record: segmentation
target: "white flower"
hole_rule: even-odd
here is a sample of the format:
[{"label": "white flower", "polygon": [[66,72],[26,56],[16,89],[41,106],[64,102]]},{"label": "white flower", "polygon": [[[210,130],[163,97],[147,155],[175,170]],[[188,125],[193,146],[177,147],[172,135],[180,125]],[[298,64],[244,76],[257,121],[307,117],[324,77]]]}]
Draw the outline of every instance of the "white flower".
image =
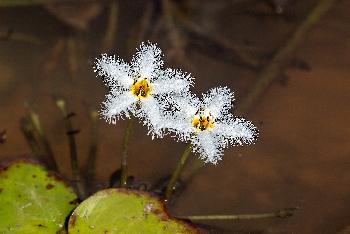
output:
[{"label": "white flower", "polygon": [[179,70],[168,69],[162,70],[163,62],[161,49],[155,44],[148,42],[142,44],[133,57],[130,64],[126,63],[122,59],[104,54],[96,60],[94,70],[99,75],[103,77],[105,84],[109,87],[110,91],[102,105],[101,115],[110,123],[116,123],[117,119],[125,117],[129,118],[133,115],[142,119],[144,124],[147,125],[152,136],[163,137],[164,120],[163,107],[162,101],[172,97],[173,94],[180,95],[184,92],[188,91],[193,82],[191,76]]},{"label": "white flower", "polygon": [[168,126],[170,131],[175,133],[179,141],[190,142],[194,152],[199,153],[201,160],[215,164],[222,159],[223,149],[231,145],[237,145],[250,144],[256,139],[258,132],[256,128],[251,122],[241,118],[237,118],[229,113],[232,106],[233,95],[227,87],[218,87],[210,90],[203,95],[203,99],[199,100],[195,95],[188,93],[186,97],[180,97],[174,98],[173,109],[172,111],[167,112],[168,118]]}]

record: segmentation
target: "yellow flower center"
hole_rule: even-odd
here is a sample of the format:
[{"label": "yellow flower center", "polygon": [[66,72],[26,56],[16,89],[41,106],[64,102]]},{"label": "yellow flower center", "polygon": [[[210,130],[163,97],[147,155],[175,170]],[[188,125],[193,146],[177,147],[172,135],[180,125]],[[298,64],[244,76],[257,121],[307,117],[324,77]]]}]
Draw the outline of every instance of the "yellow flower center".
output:
[{"label": "yellow flower center", "polygon": [[137,78],[139,79],[135,80],[130,89],[130,90],[134,96],[140,99],[142,98],[146,98],[150,96],[152,88],[151,88],[150,84],[147,80],[146,78]]},{"label": "yellow flower center", "polygon": [[192,120],[192,125],[195,129],[195,131],[201,131],[208,130],[214,127],[214,122],[212,117],[209,111],[207,110],[199,110],[194,116]]}]

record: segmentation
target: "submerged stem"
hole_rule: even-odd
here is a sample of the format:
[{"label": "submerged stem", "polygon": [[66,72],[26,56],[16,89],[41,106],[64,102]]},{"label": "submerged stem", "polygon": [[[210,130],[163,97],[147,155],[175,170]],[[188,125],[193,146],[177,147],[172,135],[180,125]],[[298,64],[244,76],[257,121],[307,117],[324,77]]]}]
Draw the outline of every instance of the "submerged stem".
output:
[{"label": "submerged stem", "polygon": [[34,129],[33,126],[28,118],[24,117],[20,119],[20,127],[21,131],[25,138],[32,152],[39,160],[43,160],[45,163],[45,158],[44,158],[40,148],[40,146],[36,138],[35,137]]},{"label": "submerged stem", "polygon": [[[281,47],[275,54],[272,59],[262,71],[260,75],[255,82],[250,90],[247,94],[238,105],[237,113],[240,115],[245,115],[253,107],[257,100],[269,86],[282,69],[288,59],[293,52],[301,42],[305,35],[332,6],[336,0],[323,0],[318,2],[296,29],[286,42],[285,46]],[[205,164],[200,160],[194,160],[192,164],[184,174],[185,180],[189,179],[202,168]]]},{"label": "submerged stem", "polygon": [[228,215],[213,215],[193,216],[181,216],[176,218],[179,218],[184,219],[188,219],[192,221],[197,220],[248,220],[252,219],[273,218],[286,218],[292,216],[294,213],[298,208],[287,208],[274,212],[267,213],[253,214],[248,214]]},{"label": "submerged stem", "polygon": [[135,118],[131,117],[128,121],[125,131],[123,141],[122,147],[121,168],[120,187],[126,187],[127,183],[128,173],[128,165],[127,161],[128,157],[128,148],[130,136],[132,131],[135,120]]},{"label": "submerged stem", "polygon": [[68,113],[65,101],[62,99],[56,99],[56,104],[62,113],[64,118],[64,121],[66,129],[66,133],[68,137],[69,142],[70,156],[71,167],[73,176],[76,183],[76,185],[78,192],[80,198],[85,198],[85,194],[86,196],[84,185],[81,179],[81,178],[78,166],[77,150],[76,143],[74,135],[80,131],[74,129],[71,120],[69,119],[75,115],[72,113]]},{"label": "submerged stem", "polygon": [[45,160],[48,165],[50,169],[57,171],[57,165],[51,146],[44,130],[41,124],[41,122],[38,114],[29,106],[27,106],[28,111],[29,119],[31,123],[38,136],[40,144],[41,144],[44,150]]},{"label": "submerged stem", "polygon": [[205,166],[206,163],[201,159],[197,157],[195,157],[190,161],[189,161],[187,166],[186,167],[182,172],[180,175],[180,179],[187,182],[198,172],[199,172],[201,168]]},{"label": "submerged stem", "polygon": [[[41,43],[41,40],[37,37],[33,35],[19,32],[15,32],[10,29],[9,29],[5,31],[0,31],[0,41],[9,40],[23,42],[31,43],[32,44],[36,44],[36,45]],[[3,2],[0,2],[0,8],[2,3]]]},{"label": "submerged stem", "polygon": [[94,110],[90,112],[90,118],[92,126],[91,129],[91,141],[88,156],[85,167],[85,177],[86,183],[87,185],[91,185],[94,180],[95,177],[96,159],[98,148],[98,134],[99,126],[98,111]]},{"label": "submerged stem", "polygon": [[175,185],[186,162],[188,158],[191,153],[192,149],[191,144],[188,144],[182,154],[179,161],[178,162],[176,168],[171,177],[167,186],[165,194],[165,198],[168,202],[170,199],[172,194],[175,189]]},{"label": "submerged stem", "polygon": [[296,29],[293,34],[289,37],[284,46],[279,49],[275,54],[272,59],[262,71],[260,75],[246,96],[241,103],[239,103],[237,112],[240,114],[244,114],[248,112],[253,106],[262,94],[270,85],[275,78],[281,71],[288,60],[288,59],[298,46],[307,33],[318,21],[333,5],[335,2],[335,0],[322,0],[317,2],[315,6],[309,13]]},{"label": "submerged stem", "polygon": [[113,1],[110,3],[109,10],[109,17],[105,34],[103,39],[101,48],[103,52],[107,52],[113,48],[116,36],[117,36],[118,24],[119,6],[119,2],[117,1]]}]

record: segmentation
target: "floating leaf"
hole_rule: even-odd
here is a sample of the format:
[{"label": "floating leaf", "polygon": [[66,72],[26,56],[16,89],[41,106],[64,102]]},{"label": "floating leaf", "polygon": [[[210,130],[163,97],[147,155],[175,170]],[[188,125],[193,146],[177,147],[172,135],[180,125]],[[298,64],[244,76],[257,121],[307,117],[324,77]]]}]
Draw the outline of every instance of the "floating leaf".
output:
[{"label": "floating leaf", "polygon": [[15,161],[0,170],[0,233],[4,234],[9,233],[24,233],[28,234],[55,233],[59,231],[64,227],[65,219],[76,206],[77,197],[73,190],[69,187],[56,175],[48,171],[40,165],[24,161]]},{"label": "floating leaf", "polygon": [[130,234],[143,233],[149,233],[153,234],[160,233],[164,234],[169,233],[199,233],[196,229],[190,225],[182,221],[174,219],[170,219],[162,203],[157,199],[147,193],[133,190],[121,189],[113,189],[101,190],[84,201],[78,206],[70,217],[68,230],[69,234],[82,233],[86,234],[103,233],[113,234],[116,233],[126,233]]}]

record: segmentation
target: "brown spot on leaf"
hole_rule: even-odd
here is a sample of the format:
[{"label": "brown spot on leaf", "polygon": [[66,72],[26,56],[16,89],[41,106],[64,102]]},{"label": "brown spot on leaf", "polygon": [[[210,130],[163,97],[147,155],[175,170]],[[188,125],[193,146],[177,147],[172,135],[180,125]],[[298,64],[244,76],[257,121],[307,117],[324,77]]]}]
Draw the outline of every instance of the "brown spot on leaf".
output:
[{"label": "brown spot on leaf", "polygon": [[69,220],[69,225],[72,227],[74,227],[77,219],[76,213],[75,215],[74,212]]},{"label": "brown spot on leaf", "polygon": [[78,205],[80,201],[79,200],[78,198],[75,199],[69,202],[70,205]]},{"label": "brown spot on leaf", "polygon": [[0,194],[3,190],[2,187],[1,189],[0,187]]},{"label": "brown spot on leaf", "polygon": [[32,178],[36,178],[37,176],[34,174],[33,173]]},{"label": "brown spot on leaf", "polygon": [[51,179],[56,181],[57,182],[62,183],[62,184],[66,186],[64,187],[71,189],[71,187],[67,181],[63,179],[60,175],[53,171],[48,171],[47,175],[46,176]]},{"label": "brown spot on leaf", "polygon": [[51,184],[47,184],[46,187],[46,189],[50,190],[51,189],[55,186]]},{"label": "brown spot on leaf", "polygon": [[166,214],[164,210],[156,209],[157,210],[153,210],[153,212],[160,220],[165,221],[169,220],[169,216]]},{"label": "brown spot on leaf", "polygon": [[58,176],[58,174],[52,171],[48,171],[47,176],[49,178],[55,180],[55,181],[64,183],[67,187],[69,185],[66,183],[65,182],[62,178]]},{"label": "brown spot on leaf", "polygon": [[207,232],[201,232],[199,228],[197,227],[192,223],[188,220],[172,219],[173,220],[177,223],[181,225],[185,228],[186,228],[187,232],[185,233],[189,232],[188,233],[196,234],[205,233]]}]

